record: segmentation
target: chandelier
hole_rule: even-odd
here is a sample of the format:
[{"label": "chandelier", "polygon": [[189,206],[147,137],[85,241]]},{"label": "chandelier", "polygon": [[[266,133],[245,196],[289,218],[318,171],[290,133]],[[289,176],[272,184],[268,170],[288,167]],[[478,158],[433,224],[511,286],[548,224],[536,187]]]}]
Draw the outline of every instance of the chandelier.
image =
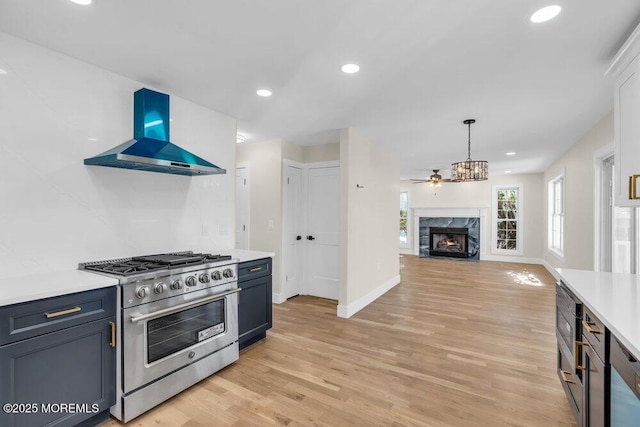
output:
[{"label": "chandelier", "polygon": [[475,161],[471,160],[470,149],[470,131],[471,125],[477,121],[473,119],[468,119],[463,121],[464,124],[468,125],[468,157],[466,161],[453,163],[451,166],[451,181],[457,182],[476,181],[488,180],[488,161]]}]

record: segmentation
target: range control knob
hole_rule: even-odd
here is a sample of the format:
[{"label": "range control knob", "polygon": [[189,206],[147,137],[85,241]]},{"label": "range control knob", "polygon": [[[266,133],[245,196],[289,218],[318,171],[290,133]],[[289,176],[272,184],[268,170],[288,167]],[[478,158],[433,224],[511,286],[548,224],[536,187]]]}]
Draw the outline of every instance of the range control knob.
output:
[{"label": "range control knob", "polygon": [[154,285],[154,292],[157,294],[161,294],[165,292],[166,290],[166,284],[162,282],[161,282]]},{"label": "range control knob", "polygon": [[170,286],[170,289],[175,290],[181,289],[182,287],[182,283],[179,279],[173,281]]},{"label": "range control knob", "polygon": [[197,281],[195,276],[188,276],[186,280],[186,285],[190,287],[196,286],[197,285]]},{"label": "range control knob", "polygon": [[141,299],[145,298],[148,294],[148,289],[146,286],[142,286],[137,288],[135,293],[137,297]]},{"label": "range control knob", "polygon": [[223,272],[223,276],[226,278],[230,278],[234,277],[234,273],[232,269],[225,269]]},{"label": "range control knob", "polygon": [[222,276],[220,272],[220,271],[215,270],[211,275],[211,278],[214,280],[221,280]]},{"label": "range control knob", "polygon": [[209,282],[209,278],[208,274],[204,273],[201,273],[199,277],[199,281],[202,283],[207,283]]}]

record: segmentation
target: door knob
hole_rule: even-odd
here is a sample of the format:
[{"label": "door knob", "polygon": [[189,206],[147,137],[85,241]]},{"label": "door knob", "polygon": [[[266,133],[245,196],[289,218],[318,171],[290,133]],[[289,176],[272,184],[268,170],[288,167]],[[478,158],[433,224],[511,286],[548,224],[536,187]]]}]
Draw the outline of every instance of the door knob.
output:
[{"label": "door knob", "polygon": [[309,235],[308,237],[307,235],[307,240],[311,240],[309,241],[315,240],[315,237]]},{"label": "door knob", "polygon": [[302,236],[298,235],[297,237],[296,235],[296,240],[301,240],[302,238]]}]

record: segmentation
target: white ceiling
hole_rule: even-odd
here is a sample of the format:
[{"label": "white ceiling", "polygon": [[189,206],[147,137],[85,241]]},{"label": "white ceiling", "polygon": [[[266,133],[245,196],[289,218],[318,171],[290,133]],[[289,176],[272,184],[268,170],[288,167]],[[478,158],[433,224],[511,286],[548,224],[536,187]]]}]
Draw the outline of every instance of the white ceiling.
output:
[{"label": "white ceiling", "polygon": [[[247,142],[278,138],[305,145],[338,141],[338,129],[350,126],[401,157],[403,178],[427,177],[433,168],[448,169],[450,164],[467,158],[467,128],[461,121],[470,117],[478,120],[471,130],[473,160],[489,160],[491,174],[541,172],[612,108],[612,81],[603,75],[612,57],[640,20],[639,0],[521,1],[491,0],[188,0],[94,0],[91,6],[79,6],[67,0],[0,0],[0,30],[109,70],[238,118],[238,130],[247,135]],[[553,2],[564,7],[559,17],[541,25],[528,21],[534,11]],[[343,75],[338,68],[349,61],[361,65],[360,74]],[[258,98],[254,92],[262,86],[273,90],[272,98]],[[506,151],[517,151],[517,156],[506,157]]]}]

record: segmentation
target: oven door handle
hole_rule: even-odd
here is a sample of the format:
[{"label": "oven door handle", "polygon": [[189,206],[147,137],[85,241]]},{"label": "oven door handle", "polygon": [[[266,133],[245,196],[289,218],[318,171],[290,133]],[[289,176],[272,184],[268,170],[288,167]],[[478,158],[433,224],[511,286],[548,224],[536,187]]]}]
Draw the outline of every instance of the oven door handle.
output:
[{"label": "oven door handle", "polygon": [[175,313],[203,304],[209,302],[221,299],[226,297],[226,296],[241,292],[242,289],[238,288],[233,290],[218,294],[207,297],[194,301],[182,304],[135,317],[133,315],[130,322],[135,323],[152,318]]}]

